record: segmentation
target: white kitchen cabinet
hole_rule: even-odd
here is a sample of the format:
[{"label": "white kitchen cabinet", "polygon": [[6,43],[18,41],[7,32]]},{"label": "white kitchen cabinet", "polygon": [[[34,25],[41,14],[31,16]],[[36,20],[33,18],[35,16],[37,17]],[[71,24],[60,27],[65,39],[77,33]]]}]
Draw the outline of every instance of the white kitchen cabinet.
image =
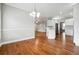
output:
[{"label": "white kitchen cabinet", "polygon": [[55,39],[55,27],[54,29],[51,25],[50,27],[47,27],[47,30],[46,34],[49,40],[50,39]]},{"label": "white kitchen cabinet", "polygon": [[55,22],[52,20],[48,20],[47,23],[46,34],[48,39],[55,39],[55,35],[56,37],[55,32]]}]

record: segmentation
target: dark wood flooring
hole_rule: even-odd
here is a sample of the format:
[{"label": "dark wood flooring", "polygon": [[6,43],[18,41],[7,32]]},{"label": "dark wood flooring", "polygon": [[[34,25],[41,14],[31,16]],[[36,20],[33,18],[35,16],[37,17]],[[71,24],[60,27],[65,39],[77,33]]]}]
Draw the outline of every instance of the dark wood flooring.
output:
[{"label": "dark wood flooring", "polygon": [[75,46],[72,39],[70,38],[72,37],[68,37],[65,39],[62,38],[62,35],[57,35],[56,39],[47,39],[46,35],[44,34],[46,33],[41,32],[37,32],[36,34],[36,38],[34,39],[30,39],[18,42],[4,45],[0,48],[0,54],[3,55],[78,55],[79,53],[79,47]]}]

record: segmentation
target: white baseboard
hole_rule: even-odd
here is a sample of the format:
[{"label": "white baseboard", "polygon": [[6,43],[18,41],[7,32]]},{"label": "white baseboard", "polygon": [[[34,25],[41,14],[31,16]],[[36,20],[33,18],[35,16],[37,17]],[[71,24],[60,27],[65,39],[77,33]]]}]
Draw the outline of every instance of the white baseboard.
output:
[{"label": "white baseboard", "polygon": [[17,42],[25,40],[28,40],[36,37],[29,37],[27,38],[19,39],[11,41],[4,42],[3,41],[0,45],[1,46],[5,44],[8,44]]}]

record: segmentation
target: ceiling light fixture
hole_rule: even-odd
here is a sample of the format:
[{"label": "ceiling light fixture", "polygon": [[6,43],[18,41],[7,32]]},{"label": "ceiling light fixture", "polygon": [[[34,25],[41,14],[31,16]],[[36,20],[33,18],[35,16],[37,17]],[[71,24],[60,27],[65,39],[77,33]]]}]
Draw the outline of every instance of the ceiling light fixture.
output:
[{"label": "ceiling light fixture", "polygon": [[33,10],[30,14],[29,12],[29,15],[35,18],[37,17],[38,19],[40,15],[40,12],[38,12],[37,13],[36,6],[35,4]]}]

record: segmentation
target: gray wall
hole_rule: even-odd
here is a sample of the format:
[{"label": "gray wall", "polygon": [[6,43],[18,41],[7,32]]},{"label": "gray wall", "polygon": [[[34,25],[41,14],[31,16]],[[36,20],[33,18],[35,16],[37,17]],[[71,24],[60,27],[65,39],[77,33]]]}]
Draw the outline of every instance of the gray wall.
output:
[{"label": "gray wall", "polygon": [[38,24],[36,24],[36,31],[43,32],[47,31],[46,30],[46,27],[47,17],[42,17],[42,16],[37,19]]},{"label": "gray wall", "polygon": [[73,14],[74,16],[74,41],[77,46],[79,46],[79,4],[78,4],[74,6]]},{"label": "gray wall", "polygon": [[25,40],[30,39],[35,37],[35,31],[34,24],[34,20],[31,16],[30,17],[28,13],[27,13],[23,10],[21,10],[17,8],[13,7],[3,4],[3,9],[2,7],[3,12],[3,16],[2,14],[3,18],[2,21],[3,19],[3,34],[2,32],[3,36],[2,42],[4,43],[5,42],[10,42],[8,41],[12,42],[10,41],[15,41],[23,39],[27,39]]},{"label": "gray wall", "polygon": [[36,25],[37,31],[41,32],[45,32],[46,26],[45,28],[45,24],[41,23],[43,24]]},{"label": "gray wall", "polygon": [[0,4],[0,44],[1,42],[1,2]]}]

